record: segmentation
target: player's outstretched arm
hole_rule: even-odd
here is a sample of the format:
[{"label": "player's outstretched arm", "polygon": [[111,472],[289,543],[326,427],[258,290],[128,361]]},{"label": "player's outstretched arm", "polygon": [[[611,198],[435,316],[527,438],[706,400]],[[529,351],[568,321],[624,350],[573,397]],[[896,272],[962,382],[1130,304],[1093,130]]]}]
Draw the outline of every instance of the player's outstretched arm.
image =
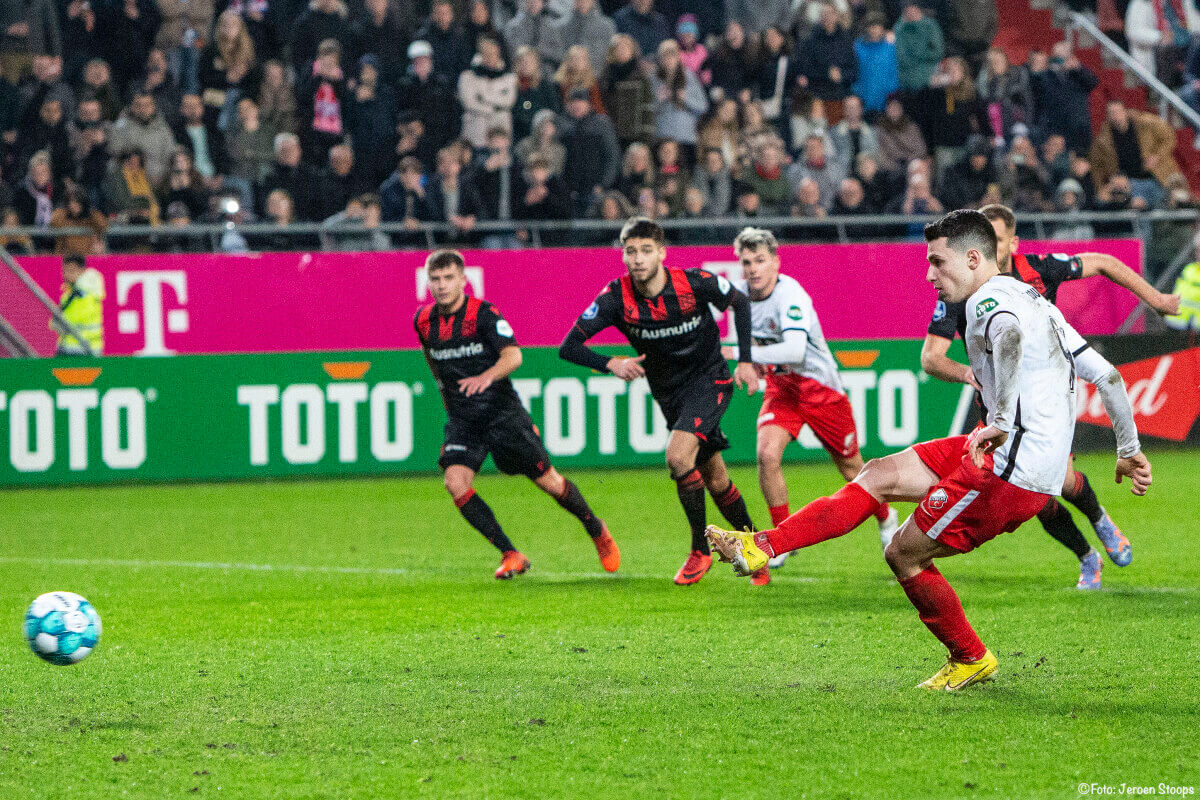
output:
[{"label": "player's outstretched arm", "polygon": [[953,341],[933,334],[927,334],[924,341],[920,358],[922,369],[928,374],[943,381],[969,384],[977,390],[981,388],[970,366],[949,358],[948,351]]},{"label": "player's outstretched arm", "polygon": [[748,297],[736,289],[729,290],[730,304],[734,311],[734,321],[738,350],[738,362],[735,368],[733,377],[737,386],[746,388],[749,395],[753,395],[757,389],[759,381],[758,372],[754,366],[752,354],[752,343],[751,304]]},{"label": "player's outstretched arm", "polygon": [[1090,277],[1098,274],[1127,289],[1148,305],[1164,315],[1178,315],[1180,299],[1179,295],[1162,293],[1149,284],[1144,278],[1118,259],[1110,255],[1101,253],[1085,253],[1079,255],[1082,271],[1081,277]]},{"label": "player's outstretched arm", "polygon": [[502,349],[495,364],[477,375],[458,380],[458,388],[465,396],[470,397],[483,392],[495,382],[506,378],[519,368],[522,362],[522,354],[520,348],[513,344]]},{"label": "player's outstretched arm", "polygon": [[1139,496],[1145,495],[1152,482],[1151,465],[1141,450],[1132,407],[1120,374],[1114,367],[1109,373],[1098,379],[1095,383],[1106,412],[1112,422],[1117,444],[1116,482],[1121,484],[1123,477],[1130,477],[1132,493]]},{"label": "player's outstretched arm", "polygon": [[1006,311],[1001,311],[993,316],[989,323],[989,337],[991,343],[995,377],[995,406],[990,424],[972,433],[968,440],[968,451],[974,464],[981,469],[985,467],[985,456],[1004,444],[1015,425],[1016,410],[1019,397],[1019,374],[1022,355],[1022,338],[1020,326],[1015,315]]}]

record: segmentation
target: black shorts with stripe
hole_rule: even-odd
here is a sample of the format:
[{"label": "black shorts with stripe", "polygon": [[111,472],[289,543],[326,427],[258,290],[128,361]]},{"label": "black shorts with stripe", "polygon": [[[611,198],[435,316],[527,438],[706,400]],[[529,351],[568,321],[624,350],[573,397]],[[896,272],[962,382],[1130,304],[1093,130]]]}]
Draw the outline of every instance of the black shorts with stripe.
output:
[{"label": "black shorts with stripe", "polygon": [[720,427],[720,422],[730,403],[734,388],[733,380],[722,362],[721,369],[697,376],[685,383],[669,396],[658,400],[669,429],[692,433],[700,439],[700,448],[696,461],[697,465],[704,464],[716,454],[730,447],[730,443]]},{"label": "black shorts with stripe", "polygon": [[501,411],[483,420],[469,420],[451,417],[445,426],[445,436],[438,464],[443,471],[451,465],[463,465],[477,473],[490,453],[499,471],[511,475],[524,475],[534,480],[546,474],[551,468],[551,462],[536,426],[520,402],[503,407]]}]

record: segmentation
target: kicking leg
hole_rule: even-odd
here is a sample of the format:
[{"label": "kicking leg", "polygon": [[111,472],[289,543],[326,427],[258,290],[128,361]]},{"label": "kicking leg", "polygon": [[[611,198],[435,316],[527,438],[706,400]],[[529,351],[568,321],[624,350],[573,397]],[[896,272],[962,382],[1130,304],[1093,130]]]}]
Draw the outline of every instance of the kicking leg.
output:
[{"label": "kicking leg", "polygon": [[[898,513],[886,502],[880,504],[874,513],[880,532],[881,544],[885,549],[898,530]],[[854,481],[865,466],[860,452],[856,450],[852,455],[847,456],[834,452],[830,452],[831,457],[839,471],[847,481]]]},{"label": "kicking leg", "polygon": [[552,467],[533,481],[537,486],[555,499],[560,506],[579,519],[588,535],[592,538],[600,556],[602,565],[606,571],[612,572],[618,569],[620,561],[620,554],[615,542],[609,534],[603,521],[596,517],[577,486],[563,476]]},{"label": "kicking leg", "polygon": [[[699,470],[712,497],[724,517],[734,530],[749,531],[757,530],[750,517],[743,497],[730,478],[725,464],[720,454],[716,453],[699,466]],[[769,567],[764,566],[751,576],[751,584],[758,586],[766,586],[770,581]]]}]

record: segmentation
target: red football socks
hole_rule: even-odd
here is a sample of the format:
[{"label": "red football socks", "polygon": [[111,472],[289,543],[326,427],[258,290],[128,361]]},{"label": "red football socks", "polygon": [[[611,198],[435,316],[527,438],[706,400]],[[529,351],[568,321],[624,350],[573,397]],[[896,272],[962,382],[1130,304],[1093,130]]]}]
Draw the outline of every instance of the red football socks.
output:
[{"label": "red football socks", "polygon": [[882,505],[864,489],[856,483],[849,483],[832,496],[815,500],[776,526],[775,530],[767,532],[766,540],[774,554],[782,553],[816,544],[823,541],[843,535],[853,530],[875,512]]},{"label": "red football socks", "polygon": [[777,506],[770,506],[769,511],[772,527],[777,527],[790,516],[789,504],[785,503]]},{"label": "red football socks", "polygon": [[890,507],[887,503],[883,503],[874,511],[874,517],[881,522],[885,520],[890,512]]},{"label": "red football socks", "polygon": [[987,650],[967,620],[962,605],[955,591],[936,567],[932,565],[913,577],[899,581],[910,601],[918,611],[920,619],[949,651],[951,658],[961,662],[974,662],[982,658]]}]

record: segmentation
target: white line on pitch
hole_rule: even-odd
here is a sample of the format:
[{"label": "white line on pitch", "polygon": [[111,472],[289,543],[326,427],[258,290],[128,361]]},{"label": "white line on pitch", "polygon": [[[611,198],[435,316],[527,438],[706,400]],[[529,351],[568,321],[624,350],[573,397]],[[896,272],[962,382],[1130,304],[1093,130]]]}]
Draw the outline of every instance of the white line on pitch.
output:
[{"label": "white line on pitch", "polygon": [[[286,564],[281,565],[238,562],[162,560],[45,558],[10,556],[0,556],[0,563],[85,567],[187,569],[262,572],[334,574],[396,576],[436,575],[441,571],[400,568]],[[535,571],[530,576],[557,579],[611,577],[609,573],[584,572],[578,573],[558,573]],[[773,579],[796,583],[817,583],[824,579],[810,576],[790,576],[772,575]],[[653,579],[664,578],[665,574],[655,575],[619,572],[614,576],[635,579]]]}]

